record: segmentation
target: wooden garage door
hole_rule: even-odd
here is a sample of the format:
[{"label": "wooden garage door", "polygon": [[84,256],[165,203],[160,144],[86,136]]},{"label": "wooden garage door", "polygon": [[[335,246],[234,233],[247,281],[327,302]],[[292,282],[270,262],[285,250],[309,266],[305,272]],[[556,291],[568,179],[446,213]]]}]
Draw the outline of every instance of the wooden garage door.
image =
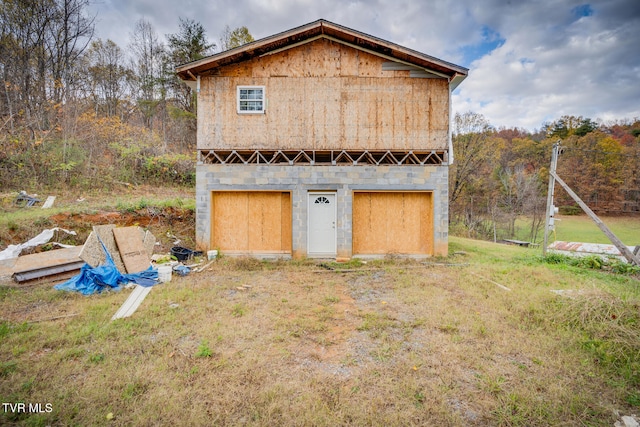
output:
[{"label": "wooden garage door", "polygon": [[353,203],[353,254],[420,254],[433,255],[433,205],[431,192],[355,192]]},{"label": "wooden garage door", "polygon": [[211,233],[211,248],[215,248],[228,253],[291,253],[291,195],[287,192],[212,192]]}]

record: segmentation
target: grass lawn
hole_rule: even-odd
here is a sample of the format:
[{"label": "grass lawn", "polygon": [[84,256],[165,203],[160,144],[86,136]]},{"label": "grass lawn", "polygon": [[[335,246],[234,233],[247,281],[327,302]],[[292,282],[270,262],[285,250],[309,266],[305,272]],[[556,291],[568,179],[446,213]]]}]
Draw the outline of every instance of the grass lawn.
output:
[{"label": "grass lawn", "polygon": [[593,425],[612,426],[620,416],[640,413],[640,281],[636,278],[541,261],[538,251],[451,237],[451,256],[423,263],[396,259],[321,265],[313,261],[267,262],[222,257],[207,270],[155,286],[132,318],[109,321],[131,290],[86,297],[53,290],[49,284],[20,289],[0,288],[0,396],[2,402],[42,404],[43,413],[1,412],[0,424],[37,425],[293,425],[304,426],[367,425],[510,426]]},{"label": "grass lawn", "polygon": [[[588,216],[584,215],[557,215],[555,223],[556,227],[555,232],[551,232],[549,240],[550,243],[556,240],[561,241],[595,243],[612,244],[606,236]],[[624,243],[629,246],[640,245],[640,217],[600,217],[603,223]],[[531,220],[525,217],[521,217],[516,222],[516,239],[530,241],[530,234]],[[542,227],[538,234],[535,243],[542,243],[544,238],[544,228]]]},{"label": "grass lawn", "polygon": [[[584,215],[578,216],[557,216],[556,227],[555,240],[576,242],[597,243],[612,244],[606,236],[588,216]],[[601,217],[602,222],[624,243],[629,246],[640,245],[640,217]]]}]

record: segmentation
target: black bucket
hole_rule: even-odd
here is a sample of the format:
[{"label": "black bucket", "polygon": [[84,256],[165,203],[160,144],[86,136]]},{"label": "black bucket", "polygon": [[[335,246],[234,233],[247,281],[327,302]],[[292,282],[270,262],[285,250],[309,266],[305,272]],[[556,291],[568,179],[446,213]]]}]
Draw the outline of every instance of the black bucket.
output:
[{"label": "black bucket", "polygon": [[179,261],[184,261],[195,256],[201,256],[203,251],[193,251],[187,248],[176,246],[171,248],[171,255],[175,257]]}]

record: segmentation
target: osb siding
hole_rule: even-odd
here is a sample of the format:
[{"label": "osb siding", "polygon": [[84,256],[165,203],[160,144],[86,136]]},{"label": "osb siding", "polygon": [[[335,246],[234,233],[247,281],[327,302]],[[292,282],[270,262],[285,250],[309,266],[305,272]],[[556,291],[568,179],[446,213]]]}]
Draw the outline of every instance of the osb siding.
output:
[{"label": "osb siding", "polygon": [[211,216],[212,232],[209,246],[226,252],[259,253],[291,253],[291,196],[289,192],[222,192],[212,192],[212,207]]},{"label": "osb siding", "polygon": [[353,254],[384,254],[388,253],[407,254],[422,254],[433,255],[434,248],[433,227],[433,205],[431,192],[356,192],[353,196]]},{"label": "osb siding", "polygon": [[[198,149],[306,149],[311,150],[366,149],[371,150],[446,149],[449,114],[448,82],[444,79],[409,78],[409,71],[382,71],[382,64],[387,60],[323,38],[292,49],[219,69],[216,76],[202,78],[199,98]],[[266,114],[238,114],[236,110],[236,89],[237,85],[264,85],[267,102]]]}]

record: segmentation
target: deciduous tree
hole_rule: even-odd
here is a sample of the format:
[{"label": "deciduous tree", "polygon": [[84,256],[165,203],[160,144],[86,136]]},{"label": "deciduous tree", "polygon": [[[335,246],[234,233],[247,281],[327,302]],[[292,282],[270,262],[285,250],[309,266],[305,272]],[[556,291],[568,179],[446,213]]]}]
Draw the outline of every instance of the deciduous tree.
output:
[{"label": "deciduous tree", "polygon": [[111,40],[98,39],[92,43],[85,56],[85,69],[89,82],[88,94],[92,101],[95,114],[103,114],[109,117],[119,113],[118,107],[128,93],[133,77],[133,71],[126,66],[124,53],[118,45]]},{"label": "deciduous tree", "polygon": [[229,26],[226,26],[221,36],[220,46],[223,52],[224,51],[255,41],[253,37],[246,26],[238,27],[232,30],[231,30]]},{"label": "deciduous tree", "polygon": [[165,56],[166,52],[164,45],[158,38],[157,34],[150,22],[142,19],[136,22],[134,30],[131,36],[130,47],[133,56],[132,67],[135,74],[135,80],[136,84],[134,90],[138,107],[143,116],[144,122],[148,129],[152,130],[154,116],[156,115],[158,106],[166,95],[162,83],[163,67],[166,63]]},{"label": "deciduous tree", "polygon": [[481,164],[494,154],[495,150],[490,141],[489,137],[493,129],[485,117],[480,114],[472,112],[468,112],[461,114],[457,112],[454,119],[453,138],[453,148],[455,161],[450,171],[451,180],[450,191],[450,202],[454,203],[460,195],[463,190],[470,182],[474,177],[474,173],[477,173]]}]

